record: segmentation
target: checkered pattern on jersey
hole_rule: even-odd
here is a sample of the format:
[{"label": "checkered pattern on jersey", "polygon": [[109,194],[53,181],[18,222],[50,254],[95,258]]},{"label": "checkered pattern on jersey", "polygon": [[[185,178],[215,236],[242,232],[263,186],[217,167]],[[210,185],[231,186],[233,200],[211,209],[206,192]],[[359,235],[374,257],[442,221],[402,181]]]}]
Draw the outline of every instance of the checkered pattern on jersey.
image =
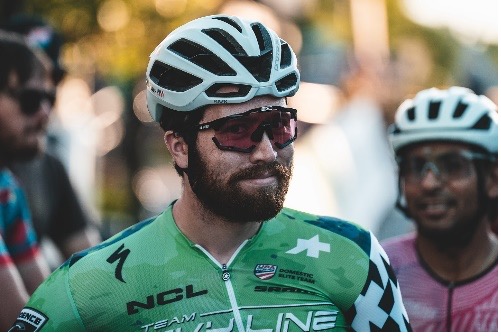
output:
[{"label": "checkered pattern on jersey", "polygon": [[356,331],[411,331],[408,316],[403,304],[399,286],[394,272],[389,263],[389,260],[386,254],[375,237],[371,233],[371,244],[368,277],[364,288],[352,307],[348,312],[348,318],[352,320],[352,328]]}]

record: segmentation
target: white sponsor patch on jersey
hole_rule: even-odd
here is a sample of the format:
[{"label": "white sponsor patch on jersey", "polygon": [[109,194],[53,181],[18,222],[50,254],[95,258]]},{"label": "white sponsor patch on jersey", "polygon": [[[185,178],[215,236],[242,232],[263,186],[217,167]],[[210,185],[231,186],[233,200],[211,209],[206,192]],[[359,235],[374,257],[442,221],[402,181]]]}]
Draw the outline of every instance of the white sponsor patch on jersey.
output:
[{"label": "white sponsor patch on jersey", "polygon": [[30,308],[24,308],[20,313],[16,320],[16,321],[9,331],[16,332],[28,332],[39,331],[42,327],[47,321],[49,318],[42,313],[34,309]]}]

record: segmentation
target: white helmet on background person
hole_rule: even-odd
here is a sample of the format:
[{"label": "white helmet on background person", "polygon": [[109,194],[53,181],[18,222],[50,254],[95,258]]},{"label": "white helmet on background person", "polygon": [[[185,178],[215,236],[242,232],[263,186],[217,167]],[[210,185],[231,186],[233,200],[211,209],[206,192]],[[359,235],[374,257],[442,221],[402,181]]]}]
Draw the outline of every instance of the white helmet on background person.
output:
[{"label": "white helmet on background person", "polygon": [[[299,75],[296,56],[288,43],[278,37],[276,33],[257,21],[247,21],[234,16],[222,15],[211,15],[194,20],[178,28],[168,35],[155,49],[150,56],[146,74],[147,88],[147,103],[150,114],[155,121],[160,121],[163,113],[170,110],[184,112],[189,112],[208,105],[246,102],[256,96],[267,95],[278,97],[294,96],[299,87]],[[221,87],[229,85],[238,88],[238,92],[224,93],[217,92]]]},{"label": "white helmet on background person", "polygon": [[482,95],[478,95],[466,88],[455,86],[445,90],[431,88],[418,92],[416,96],[403,102],[396,112],[394,124],[389,127],[389,140],[396,154],[409,145],[425,142],[434,141],[460,142],[480,148],[493,156],[497,156],[498,148],[498,117],[496,105],[488,98]]}]

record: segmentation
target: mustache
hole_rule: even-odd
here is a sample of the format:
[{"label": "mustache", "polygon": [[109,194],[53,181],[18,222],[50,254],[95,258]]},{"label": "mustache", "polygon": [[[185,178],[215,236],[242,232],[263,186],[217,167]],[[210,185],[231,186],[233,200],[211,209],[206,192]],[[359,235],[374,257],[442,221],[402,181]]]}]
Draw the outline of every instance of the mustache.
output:
[{"label": "mustache", "polygon": [[230,179],[229,178],[229,183],[233,183],[243,179],[249,179],[258,178],[266,174],[270,174],[276,176],[280,179],[288,178],[291,174],[291,165],[288,166],[275,161],[266,163],[251,167],[246,168],[232,175]]}]

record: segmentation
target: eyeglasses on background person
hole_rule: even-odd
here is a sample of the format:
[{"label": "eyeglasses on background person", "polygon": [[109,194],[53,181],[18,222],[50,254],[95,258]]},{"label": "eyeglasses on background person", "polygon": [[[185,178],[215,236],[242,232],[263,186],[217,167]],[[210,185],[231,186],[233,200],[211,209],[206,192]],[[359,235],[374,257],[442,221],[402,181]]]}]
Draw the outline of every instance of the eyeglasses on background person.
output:
[{"label": "eyeglasses on background person", "polygon": [[442,182],[454,181],[464,179],[474,175],[474,171],[473,160],[482,160],[489,161],[490,157],[484,154],[463,150],[461,151],[444,153],[431,158],[420,156],[405,156],[397,159],[400,168],[401,174],[407,183],[421,183],[425,177],[429,170]]}]

